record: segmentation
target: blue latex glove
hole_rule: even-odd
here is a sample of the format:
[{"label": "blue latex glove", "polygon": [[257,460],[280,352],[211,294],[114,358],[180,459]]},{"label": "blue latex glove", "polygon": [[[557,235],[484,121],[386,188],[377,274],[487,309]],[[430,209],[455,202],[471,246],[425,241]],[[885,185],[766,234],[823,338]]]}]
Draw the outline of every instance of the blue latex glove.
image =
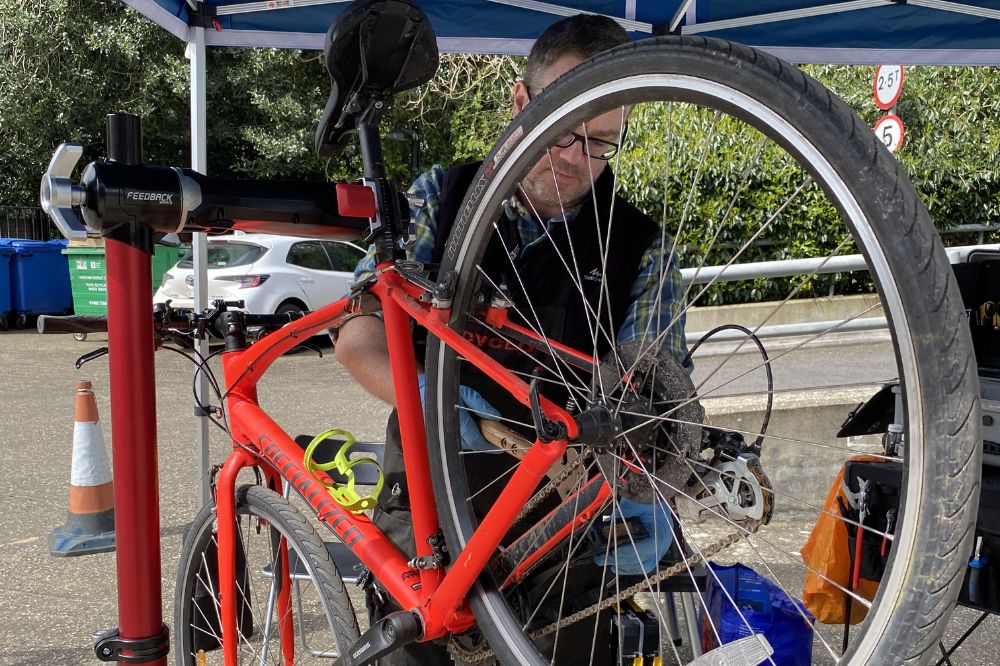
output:
[{"label": "blue latex glove", "polygon": [[[460,428],[463,450],[496,452],[501,450],[485,439],[475,421],[474,417],[498,419],[500,414],[482,395],[473,389],[464,385],[459,387],[459,407]],[[424,404],[425,377],[421,372],[418,377],[421,402]]]},{"label": "blue latex glove", "polygon": [[635,517],[646,531],[646,537],[622,540],[616,548],[613,544],[609,553],[601,552],[595,556],[595,563],[599,566],[604,566],[609,563],[613,570],[619,575],[639,575],[648,574],[654,570],[660,559],[664,556],[672,541],[671,518],[663,502],[658,500],[653,504],[643,504],[624,498],[618,498],[617,521]]}]

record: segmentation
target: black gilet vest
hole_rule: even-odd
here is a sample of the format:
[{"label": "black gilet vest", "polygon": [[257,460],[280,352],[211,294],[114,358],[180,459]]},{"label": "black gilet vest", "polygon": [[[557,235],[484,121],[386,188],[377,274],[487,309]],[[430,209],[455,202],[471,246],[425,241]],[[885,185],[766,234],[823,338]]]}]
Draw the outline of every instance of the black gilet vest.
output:
[{"label": "black gilet vest", "polygon": [[[573,221],[556,226],[550,235],[525,252],[515,224],[504,215],[497,222],[499,231],[489,244],[480,265],[496,284],[505,283],[514,304],[530,321],[525,323],[544,332],[546,336],[589,355],[596,352],[599,359],[609,351],[631,303],[630,295],[642,256],[661,231],[655,222],[613,192],[614,182],[610,170],[606,169],[594,186],[594,199],[588,197]],[[463,199],[479,167],[479,162],[452,168],[446,172],[441,188],[433,262],[439,264]],[[535,369],[530,359],[502,338],[483,328],[468,328],[464,336],[511,369],[530,372]],[[491,381],[477,372],[462,377],[462,383],[474,387],[502,413],[516,404]],[[601,313],[602,331],[595,345],[591,329],[594,311]],[[507,250],[515,250],[518,279],[512,270]],[[607,290],[602,294],[602,279],[606,279]],[[511,319],[519,321],[512,309]]]}]

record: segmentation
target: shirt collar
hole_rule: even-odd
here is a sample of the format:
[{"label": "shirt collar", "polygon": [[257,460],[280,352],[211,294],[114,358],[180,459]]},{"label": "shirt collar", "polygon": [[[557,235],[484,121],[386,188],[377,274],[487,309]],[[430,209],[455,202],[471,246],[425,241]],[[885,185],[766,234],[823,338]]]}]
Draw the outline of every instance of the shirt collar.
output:
[{"label": "shirt collar", "polygon": [[[515,220],[533,220],[534,216],[531,210],[515,195],[507,199],[504,203],[504,209],[510,219]],[[571,222],[576,217],[580,210],[580,206],[576,206],[565,210],[560,213],[545,220],[546,224]]]}]

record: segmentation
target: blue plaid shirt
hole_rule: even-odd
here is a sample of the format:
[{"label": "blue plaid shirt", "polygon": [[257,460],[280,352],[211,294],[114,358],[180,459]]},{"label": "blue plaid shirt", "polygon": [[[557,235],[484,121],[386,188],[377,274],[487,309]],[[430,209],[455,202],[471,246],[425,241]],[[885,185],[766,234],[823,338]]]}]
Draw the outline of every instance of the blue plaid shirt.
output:
[{"label": "blue plaid shirt", "polygon": [[[661,347],[682,361],[688,354],[684,334],[685,318],[679,296],[682,292],[679,272],[673,259],[660,282],[660,275],[669,250],[662,247],[662,239],[658,238],[643,254],[636,277],[630,292],[631,303],[617,335],[618,343],[640,339],[653,340],[665,329]],[[432,254],[435,244],[441,189],[444,177],[444,168],[435,164],[431,170],[417,178],[408,191],[411,196],[411,214],[415,224],[415,233],[407,247],[407,258],[426,264],[433,263]],[[522,241],[521,255],[543,240],[546,234],[532,214],[518,200],[516,225]],[[375,267],[374,258],[375,249],[373,244],[355,269],[355,278],[360,279],[372,273]],[[567,211],[565,215],[559,215],[546,221],[546,229],[550,234],[559,225],[572,220],[577,211]],[[694,366],[690,361],[686,365],[689,373]]]}]

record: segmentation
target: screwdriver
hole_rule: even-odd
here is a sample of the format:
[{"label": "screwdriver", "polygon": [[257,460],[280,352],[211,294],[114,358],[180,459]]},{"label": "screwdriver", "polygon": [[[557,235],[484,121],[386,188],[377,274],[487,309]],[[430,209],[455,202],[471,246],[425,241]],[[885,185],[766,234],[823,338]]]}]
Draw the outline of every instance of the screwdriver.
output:
[{"label": "screwdriver", "polygon": [[968,587],[968,597],[970,602],[979,603],[979,596],[980,574],[983,567],[987,564],[988,558],[982,557],[981,552],[983,536],[977,537],[974,558],[969,562],[970,571]]}]

